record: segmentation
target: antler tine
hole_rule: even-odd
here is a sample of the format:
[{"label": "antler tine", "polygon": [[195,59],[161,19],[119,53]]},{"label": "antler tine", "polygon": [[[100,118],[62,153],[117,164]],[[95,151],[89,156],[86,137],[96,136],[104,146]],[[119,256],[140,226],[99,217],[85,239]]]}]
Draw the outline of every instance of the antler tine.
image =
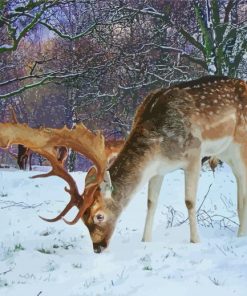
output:
[{"label": "antler tine", "polygon": [[64,220],[63,218],[74,205],[74,204],[72,200],[70,200],[70,201],[66,206],[62,212],[57,216],[56,217],[51,219],[45,218],[41,216],[39,216],[41,219],[47,222],[56,222],[62,219]]},{"label": "antler tine", "polygon": [[59,215],[54,218],[50,219],[45,218],[40,216],[40,218],[48,222],[55,222],[61,219],[68,213],[70,209],[74,206],[80,207],[83,202],[82,196],[79,194],[77,186],[75,181],[71,176],[58,161],[55,156],[47,155],[43,154],[50,162],[52,166],[52,170],[51,171],[47,173],[34,176],[32,178],[44,177],[53,176],[57,176],[61,178],[69,184],[69,188],[65,187],[65,191],[70,194],[70,200],[69,202]]},{"label": "antler tine", "polygon": [[69,221],[64,218],[63,219],[63,220],[66,224],[73,225],[77,223],[80,218],[82,218],[82,217],[85,212],[92,204],[94,200],[93,196],[97,188],[98,187],[94,186],[88,189],[86,188],[83,195],[84,195],[84,199],[82,204],[80,208],[79,207],[79,211],[76,216],[72,221]]},{"label": "antler tine", "polygon": [[50,176],[54,176],[53,171],[52,169],[50,172],[37,175],[29,177],[32,179],[41,178],[45,178]]}]

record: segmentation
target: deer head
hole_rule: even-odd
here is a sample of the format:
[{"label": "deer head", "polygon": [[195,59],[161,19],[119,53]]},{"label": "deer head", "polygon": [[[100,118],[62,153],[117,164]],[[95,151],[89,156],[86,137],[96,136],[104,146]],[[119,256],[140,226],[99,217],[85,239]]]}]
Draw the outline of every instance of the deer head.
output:
[{"label": "deer head", "polygon": [[[53,219],[41,218],[48,222],[54,222],[63,219],[65,223],[71,225],[75,224],[78,220],[82,219],[89,231],[93,243],[94,251],[98,253],[107,247],[110,238],[113,231],[117,208],[111,197],[111,183],[107,168],[108,163],[111,158],[110,145],[106,149],[105,140],[101,133],[94,133],[88,130],[83,124],[77,125],[71,130],[66,127],[59,129],[46,129],[48,128],[33,129],[24,124],[17,123],[0,123],[0,147],[7,148],[13,144],[21,144],[48,159],[52,167],[51,172],[35,176],[33,178],[53,176],[57,176],[63,179],[70,187],[65,187],[65,191],[70,195],[70,201],[59,215]],[[57,157],[57,147],[64,147],[71,148],[75,151],[89,158],[95,164],[89,170],[86,176],[84,192],[80,194],[75,181],[68,172],[64,169],[63,164]],[[67,221],[64,217],[74,205],[78,208],[78,212],[75,218],[71,221]],[[119,142],[118,149],[122,147],[123,142]],[[114,154],[118,148],[114,147]]]}]

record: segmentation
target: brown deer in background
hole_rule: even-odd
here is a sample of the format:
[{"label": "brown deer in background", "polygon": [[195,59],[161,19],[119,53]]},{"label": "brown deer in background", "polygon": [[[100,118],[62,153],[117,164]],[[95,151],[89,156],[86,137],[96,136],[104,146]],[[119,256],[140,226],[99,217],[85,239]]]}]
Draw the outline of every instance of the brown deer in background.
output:
[{"label": "brown deer in background", "polygon": [[32,153],[30,149],[25,147],[24,145],[18,144],[17,147],[17,154],[13,153],[10,149],[8,149],[8,153],[16,159],[18,165],[20,170],[26,170],[27,168],[27,163],[29,158],[29,170],[32,170],[31,160],[32,156]]},{"label": "brown deer in background", "polygon": [[[15,158],[20,169],[21,170],[26,170],[27,168],[27,163],[29,159],[29,170],[32,170],[32,163],[31,165],[32,159],[32,151],[28,148],[21,144],[18,144],[17,147],[17,154],[14,153],[9,150],[10,155],[14,157]],[[9,110],[11,114],[11,121],[16,124],[18,123],[17,117],[14,108],[11,106],[9,106]]]},{"label": "brown deer in background", "polygon": [[[149,181],[148,196],[148,210],[143,238],[144,242],[151,240],[153,219],[162,182],[165,174],[178,169],[183,169],[185,174],[185,201],[188,211],[190,226],[190,242],[199,242],[196,217],[196,196],[201,164],[201,159],[205,156],[212,156],[222,160],[230,165],[237,179],[238,191],[238,213],[240,225],[238,232],[239,236],[247,235],[247,119],[247,85],[243,80],[212,76],[178,84],[170,87],[156,90],[148,95],[137,111],[131,133],[116,159],[107,172],[107,160],[103,135],[92,133],[82,125],[77,125],[74,130],[62,129],[44,129],[36,130],[22,125],[0,124],[0,147],[6,147],[12,143],[20,143],[45,156],[52,164],[51,172],[40,176],[56,175],[64,179],[70,186],[65,190],[71,195],[71,200],[62,212],[55,219],[44,219],[51,222],[62,219],[69,224],[74,224],[81,218],[88,228],[95,252],[100,252],[108,246],[118,218],[133,196],[145,183]],[[79,193],[74,179],[64,169],[57,159],[55,150],[56,146],[70,147],[74,150],[85,155],[95,163],[86,176],[84,194]],[[79,210],[74,220],[70,222],[64,219],[65,214],[75,205]]]},{"label": "brown deer in background", "polygon": [[31,172],[32,168],[32,163],[31,165],[32,159],[32,151],[28,148],[23,145],[19,144],[18,145],[17,163],[21,170],[26,170],[27,168],[27,163],[29,159],[29,169]]}]

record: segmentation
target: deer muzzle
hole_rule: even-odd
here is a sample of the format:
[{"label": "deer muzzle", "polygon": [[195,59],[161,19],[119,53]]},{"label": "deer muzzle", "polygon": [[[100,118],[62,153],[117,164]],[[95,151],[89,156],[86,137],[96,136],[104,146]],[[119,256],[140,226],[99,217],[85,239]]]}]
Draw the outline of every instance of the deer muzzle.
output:
[{"label": "deer muzzle", "polygon": [[108,244],[107,243],[104,239],[103,241],[97,243],[93,243],[93,248],[95,253],[100,253],[104,251],[107,247]]}]

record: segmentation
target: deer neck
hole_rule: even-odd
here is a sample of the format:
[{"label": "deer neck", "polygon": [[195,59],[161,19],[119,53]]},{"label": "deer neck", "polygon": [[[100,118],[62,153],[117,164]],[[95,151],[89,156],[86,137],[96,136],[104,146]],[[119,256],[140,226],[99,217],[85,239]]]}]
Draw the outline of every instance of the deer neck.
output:
[{"label": "deer neck", "polygon": [[152,176],[156,174],[156,165],[155,158],[158,158],[159,152],[159,147],[158,142],[154,139],[150,139],[150,137],[144,135],[139,132],[133,132],[130,136],[125,145],[123,149],[120,153],[115,161],[109,170],[111,178],[113,190],[112,193],[112,198],[120,208],[124,208],[128,203],[141,186],[143,186]]}]

